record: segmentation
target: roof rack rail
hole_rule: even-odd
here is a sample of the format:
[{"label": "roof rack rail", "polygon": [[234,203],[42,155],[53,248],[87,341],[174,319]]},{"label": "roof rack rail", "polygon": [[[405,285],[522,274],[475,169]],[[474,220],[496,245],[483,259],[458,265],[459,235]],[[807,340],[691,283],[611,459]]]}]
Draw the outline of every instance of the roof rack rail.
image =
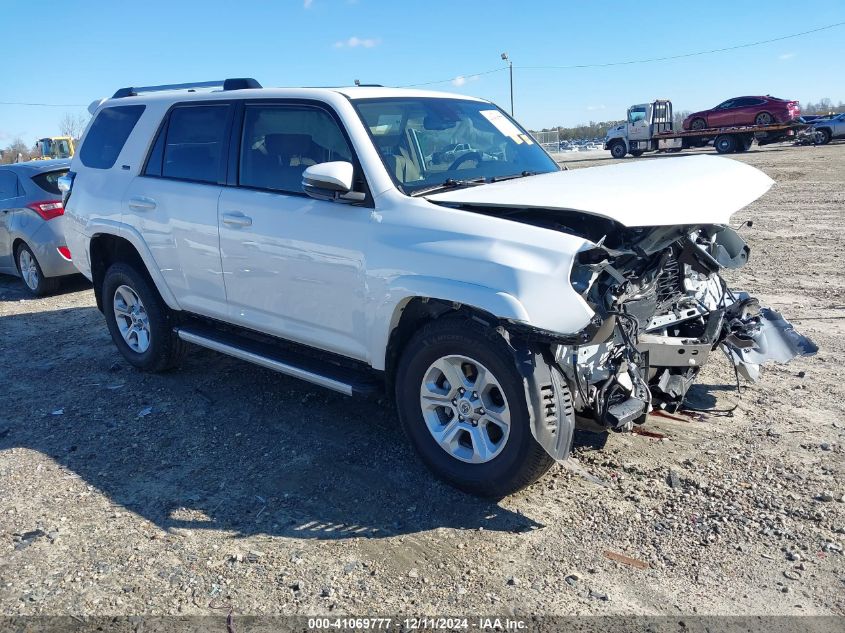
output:
[{"label": "roof rack rail", "polygon": [[201,88],[220,88],[224,91],[262,88],[261,84],[253,78],[229,78],[223,80],[177,84],[137,87],[128,87],[122,88],[116,91],[112,98],[116,99],[125,97],[136,96],[142,93],[156,92],[174,90],[186,90],[191,91]]}]

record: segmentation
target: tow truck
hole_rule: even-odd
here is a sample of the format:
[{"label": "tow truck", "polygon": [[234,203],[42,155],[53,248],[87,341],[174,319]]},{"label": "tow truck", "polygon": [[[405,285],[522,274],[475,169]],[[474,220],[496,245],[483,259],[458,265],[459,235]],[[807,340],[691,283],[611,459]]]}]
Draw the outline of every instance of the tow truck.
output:
[{"label": "tow truck", "polygon": [[798,122],[777,123],[769,125],[754,125],[708,128],[687,131],[674,129],[672,101],[666,99],[658,99],[650,103],[634,105],[628,108],[626,121],[608,130],[603,148],[609,150],[614,158],[622,158],[629,154],[636,157],[650,151],[678,152],[684,149],[705,147],[711,142],[718,153],[723,154],[747,151],[755,140],[761,145],[782,141],[795,136],[800,129],[807,128],[806,124]]}]

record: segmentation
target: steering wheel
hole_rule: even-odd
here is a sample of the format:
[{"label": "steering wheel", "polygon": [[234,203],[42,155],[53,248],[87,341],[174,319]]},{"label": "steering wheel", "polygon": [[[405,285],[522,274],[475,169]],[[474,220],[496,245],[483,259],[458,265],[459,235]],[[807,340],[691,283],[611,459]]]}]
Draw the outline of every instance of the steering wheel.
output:
[{"label": "steering wheel", "polygon": [[482,163],[482,156],[481,152],[477,151],[473,151],[462,155],[456,159],[451,163],[447,169],[447,171],[455,170],[461,165],[465,162],[472,160],[478,163]]}]

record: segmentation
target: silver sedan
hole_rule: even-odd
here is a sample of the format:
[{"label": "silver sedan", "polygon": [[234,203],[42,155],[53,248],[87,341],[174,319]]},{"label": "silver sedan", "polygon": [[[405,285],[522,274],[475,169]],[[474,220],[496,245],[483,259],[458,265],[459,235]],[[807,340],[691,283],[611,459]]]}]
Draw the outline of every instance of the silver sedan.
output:
[{"label": "silver sedan", "polygon": [[20,276],[28,289],[35,295],[44,295],[56,291],[61,277],[78,273],[71,261],[71,255],[64,241],[64,234],[61,224],[64,211],[61,194],[58,187],[58,178],[68,172],[70,160],[43,160],[0,166],[0,273]]}]

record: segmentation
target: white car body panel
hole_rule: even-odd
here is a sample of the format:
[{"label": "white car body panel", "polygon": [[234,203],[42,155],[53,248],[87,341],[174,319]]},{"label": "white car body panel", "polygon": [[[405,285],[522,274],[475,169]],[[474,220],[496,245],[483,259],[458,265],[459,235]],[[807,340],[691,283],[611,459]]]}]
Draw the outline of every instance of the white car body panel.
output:
[{"label": "white car body panel", "polygon": [[503,207],[558,209],[574,210],[609,218],[629,227],[710,224],[728,224],[733,213],[746,206],[768,191],[774,182],[762,172],[748,165],[731,159],[709,156],[687,156],[655,161],[635,162],[553,173],[433,194],[428,199],[438,202]]},{"label": "white car body panel", "polygon": [[[104,101],[99,108],[140,103],[147,105],[112,170],[86,168],[77,153],[70,169],[85,176],[74,187],[66,215],[69,219],[68,244],[81,271],[90,278],[89,247],[91,238],[102,232],[126,238],[139,252],[165,302],[173,309],[184,309],[367,362],[375,369],[384,369],[389,336],[407,302],[414,297],[434,298],[471,306],[496,317],[567,335],[587,327],[594,313],[568,280],[576,253],[592,244],[579,236],[453,208],[437,202],[577,209],[612,218],[629,226],[728,221],[730,214],[760,196],[772,182],[758,170],[725,159],[700,157],[590,169],[548,174],[415,198],[399,193],[350,99],[401,95],[466,99],[460,95],[363,87],[343,89],[271,89],[148,95]],[[342,121],[364,173],[375,204],[373,208],[318,201],[307,198],[139,176],[151,144],[167,108],[180,101],[307,98],[329,105]],[[241,212],[254,220],[249,228],[231,228],[218,221],[220,213]],[[152,211],[128,211],[128,200],[137,196],[155,198],[158,207]],[[210,192],[201,208],[189,209],[179,201],[202,190]],[[711,188],[715,178],[721,185],[718,191]],[[216,212],[211,202],[219,194]]]}]

